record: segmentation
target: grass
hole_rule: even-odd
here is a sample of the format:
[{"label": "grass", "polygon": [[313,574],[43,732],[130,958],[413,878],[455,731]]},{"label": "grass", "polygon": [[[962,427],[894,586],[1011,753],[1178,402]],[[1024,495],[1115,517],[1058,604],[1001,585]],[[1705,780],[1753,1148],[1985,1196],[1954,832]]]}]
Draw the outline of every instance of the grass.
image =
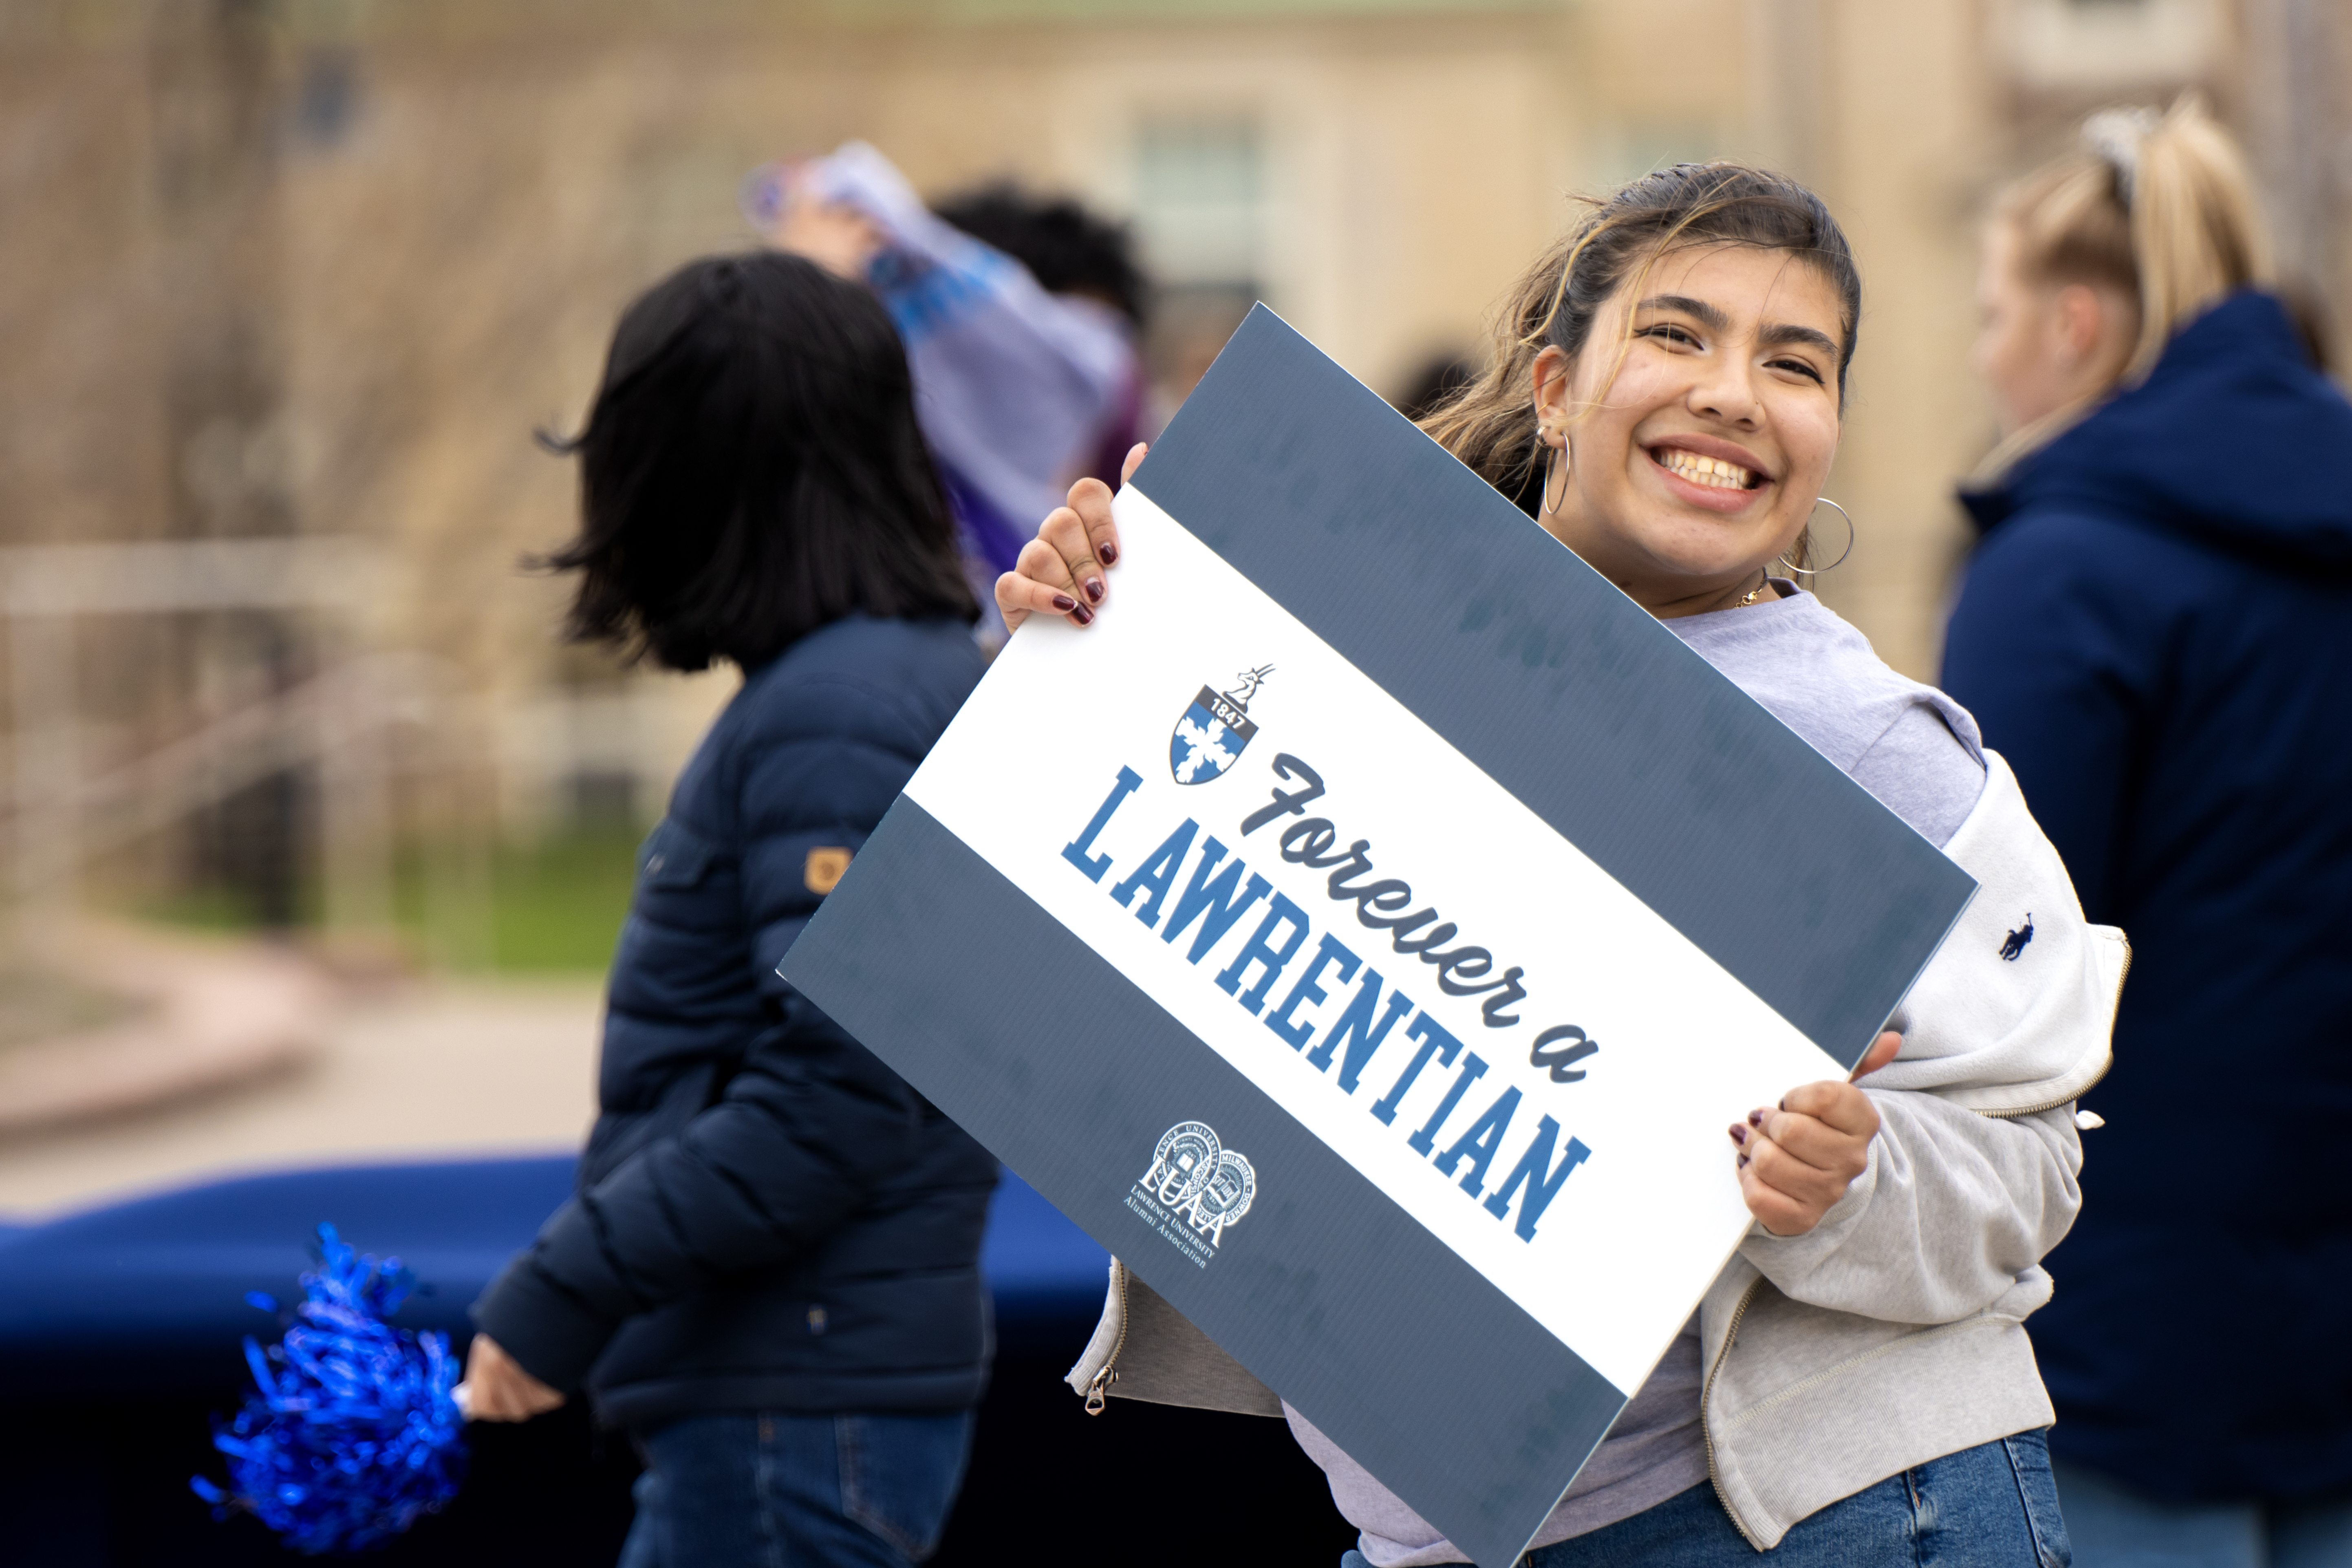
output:
[{"label": "grass", "polygon": [[634,889],[635,852],[642,835],[633,825],[577,829],[529,847],[504,847],[492,856],[489,921],[490,967],[503,971],[603,971],[609,966]]},{"label": "grass", "polygon": [[[635,851],[645,830],[631,822],[607,822],[561,830],[535,842],[500,844],[485,855],[447,843],[405,846],[394,863],[394,919],[402,937],[436,967],[463,972],[584,974],[608,969],[634,889]],[[230,889],[197,888],[143,902],[140,914],[165,923],[212,931],[247,931],[257,923],[254,910]],[[301,900],[306,924],[315,924],[322,901],[315,887]]]}]

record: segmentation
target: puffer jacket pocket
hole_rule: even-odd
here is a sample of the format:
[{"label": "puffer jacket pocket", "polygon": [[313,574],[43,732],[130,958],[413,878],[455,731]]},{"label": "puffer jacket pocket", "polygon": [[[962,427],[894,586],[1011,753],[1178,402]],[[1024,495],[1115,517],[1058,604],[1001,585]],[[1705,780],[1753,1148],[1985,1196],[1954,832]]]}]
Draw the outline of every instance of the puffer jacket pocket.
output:
[{"label": "puffer jacket pocket", "polygon": [[713,846],[671,818],[664,818],[640,847],[637,862],[640,889],[686,889],[698,885],[708,873],[718,852]]}]

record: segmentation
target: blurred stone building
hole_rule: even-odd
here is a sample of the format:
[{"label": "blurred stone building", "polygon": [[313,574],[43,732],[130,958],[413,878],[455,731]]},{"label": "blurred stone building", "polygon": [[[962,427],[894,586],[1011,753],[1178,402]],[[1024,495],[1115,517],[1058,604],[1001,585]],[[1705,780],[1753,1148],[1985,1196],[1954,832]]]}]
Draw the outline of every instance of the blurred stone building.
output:
[{"label": "blurred stone building", "polygon": [[[933,193],[1001,176],[1081,196],[1134,223],[1161,289],[1150,353],[1164,403],[1179,399],[1251,298],[1263,298],[1376,389],[1396,391],[1432,356],[1472,349],[1485,310],[1570,211],[1564,197],[1670,161],[1738,155],[1781,166],[1822,188],[1855,238],[1869,290],[1846,446],[1830,490],[1859,521],[1859,546],[1823,590],[1903,669],[1933,675],[1941,599],[1965,543],[1949,485],[1990,444],[1990,416],[1967,371],[1976,214],[2000,179],[2061,143],[2087,108],[2202,87],[2259,157],[2292,265],[2324,298],[2347,299],[2347,120],[2352,33],[2335,0],[0,0],[0,542],[359,540],[326,568],[358,584],[228,603],[55,614],[6,639],[17,855],[38,854],[79,788],[207,732],[221,788],[157,783],[176,801],[91,844],[116,880],[203,876],[219,861],[367,843],[451,820],[519,835],[596,809],[647,815],[730,678],[655,678],[553,642],[562,589],[519,564],[567,532],[573,476],[530,438],[580,419],[615,313],[632,293],[691,255],[753,243],[736,208],[740,180],[763,160],[869,139]],[[359,691],[394,713],[383,684],[320,685],[362,654],[404,655],[411,735],[367,752]],[[221,723],[302,692],[341,741],[283,743],[257,764]]]}]

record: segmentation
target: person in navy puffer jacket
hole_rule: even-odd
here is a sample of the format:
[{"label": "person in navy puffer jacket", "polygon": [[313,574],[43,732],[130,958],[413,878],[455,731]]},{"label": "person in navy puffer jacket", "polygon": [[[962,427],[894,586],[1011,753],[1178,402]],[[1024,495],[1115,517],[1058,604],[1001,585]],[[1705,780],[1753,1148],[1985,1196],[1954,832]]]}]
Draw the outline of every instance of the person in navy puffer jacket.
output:
[{"label": "person in navy puffer jacket", "polygon": [[2311,362],[2295,324],[2262,282],[2264,244],[2232,150],[2192,104],[2166,117],[2103,115],[2089,126],[2090,149],[2024,182],[1991,226],[1979,356],[2012,439],[2004,474],[1963,496],[1983,532],[1950,622],[1942,683],[2012,765],[2035,816],[2067,863],[2088,919],[2125,928],[2136,958],[2120,1002],[2112,1075],[2083,1100],[2106,1124],[2086,1139],[2082,1217],[2048,1261],[2057,1293],[2029,1327],[2059,1419],[2050,1439],[2077,1565],[2352,1563],[2352,1194],[2339,1168],[2352,1116],[2352,406]]},{"label": "person in navy puffer jacket", "polygon": [[768,254],[695,262],[647,292],[624,314],[578,452],[583,461],[583,531],[550,564],[582,574],[569,631],[687,670],[730,659],[745,679],[678,779],[667,818],[647,839],[610,980],[595,1122],[571,1199],[477,1301],[467,1389],[477,1419],[524,1419],[586,1387],[604,1421],[628,1426],[648,1465],[624,1562],[630,1568],[710,1568],[767,1561],[896,1567],[929,1554],[957,1491],[992,1353],[992,1326],[977,1261],[997,1165],[988,1153],[777,976],[777,964],[977,681],[984,665],[968,630],[976,616],[942,488],[917,430],[907,361],[887,313],[869,291],[798,258]]}]

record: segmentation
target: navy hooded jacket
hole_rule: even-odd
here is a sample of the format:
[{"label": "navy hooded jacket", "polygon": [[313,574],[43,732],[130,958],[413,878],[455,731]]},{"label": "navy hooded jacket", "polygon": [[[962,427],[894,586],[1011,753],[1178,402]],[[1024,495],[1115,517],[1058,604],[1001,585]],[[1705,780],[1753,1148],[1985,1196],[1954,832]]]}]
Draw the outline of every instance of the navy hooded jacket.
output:
[{"label": "navy hooded jacket", "polygon": [[2023,462],[2000,488],[1963,498],[1984,531],[1949,626],[1942,682],[2013,767],[2030,806],[2068,865],[2088,919],[2124,927],[2135,949],[2116,1021],[2113,1072],[2082,1100],[2107,1123],[2086,1136],[2082,1217],[2049,1261],[2057,1294],[2029,1327],[2059,1416],[2053,1448],[2145,1492],[2178,1500],[2289,1500],[2352,1485],[2352,1191],[2342,1161],[2352,1142],[2352,405],[2309,363],[2284,311],[2271,296],[2243,291],[2179,331],[2150,374]]},{"label": "navy hooded jacket", "polygon": [[997,1170],[993,1158],[776,975],[777,963],[976,683],[984,665],[964,625],[852,616],[814,632],[748,676],[677,781],[668,815],[640,850],[638,884],[612,969],[599,1084],[601,1112],[582,1163],[577,1192],[475,1303],[474,1320],[533,1375],[568,1394],[586,1382],[608,1422],[640,1424],[720,1410],[961,1410],[983,1394],[992,1337],[977,1258]]}]

